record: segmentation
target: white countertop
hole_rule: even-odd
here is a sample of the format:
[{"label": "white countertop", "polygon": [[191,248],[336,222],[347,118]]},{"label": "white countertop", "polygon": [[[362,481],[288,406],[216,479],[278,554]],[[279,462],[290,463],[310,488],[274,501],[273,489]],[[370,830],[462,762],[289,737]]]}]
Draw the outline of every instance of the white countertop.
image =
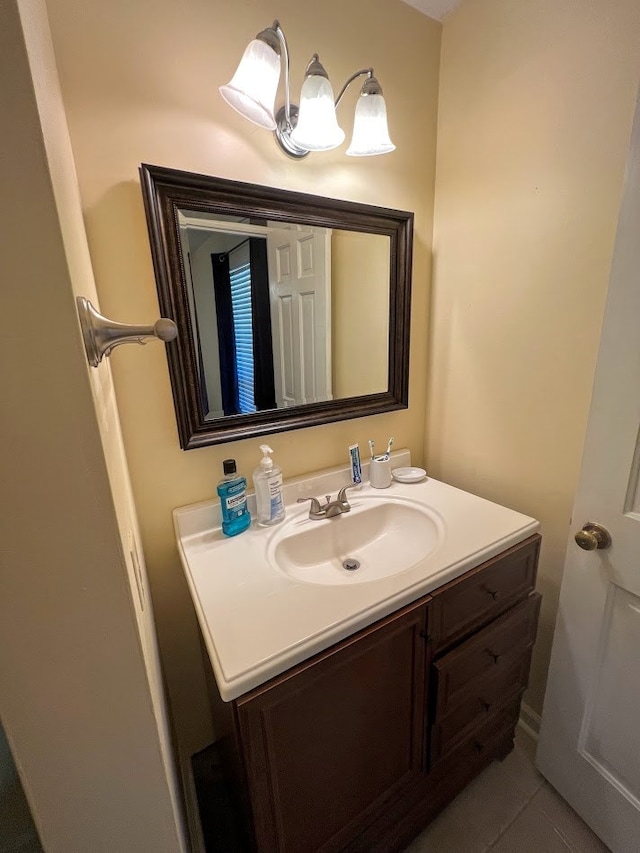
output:
[{"label": "white countertop", "polygon": [[[360,496],[398,496],[421,502],[443,520],[444,533],[437,548],[425,559],[397,574],[367,582],[332,586],[299,582],[269,565],[266,556],[269,542],[278,528],[262,528],[253,523],[248,531],[229,539],[221,533],[219,501],[210,501],[174,510],[174,523],[180,556],[221,697],[228,702],[305,659],[431,591],[535,533],[540,526],[536,520],[430,478],[415,484],[394,483],[386,490],[374,490],[368,485],[347,494],[354,509]],[[285,485],[284,496],[289,518],[293,514],[303,519],[310,505],[296,505],[297,496],[333,494],[350,479],[347,466],[292,480]],[[393,453],[393,468],[410,465],[408,451]],[[340,518],[305,522],[312,526],[340,523]]]}]

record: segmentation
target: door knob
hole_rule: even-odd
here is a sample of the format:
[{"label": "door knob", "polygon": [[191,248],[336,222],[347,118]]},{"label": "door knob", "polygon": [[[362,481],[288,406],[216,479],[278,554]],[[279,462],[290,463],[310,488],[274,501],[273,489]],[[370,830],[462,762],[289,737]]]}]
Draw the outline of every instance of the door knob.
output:
[{"label": "door knob", "polygon": [[611,544],[611,537],[608,531],[601,525],[597,523],[587,522],[582,529],[575,534],[575,541],[580,548],[589,551],[599,549],[607,549]]}]

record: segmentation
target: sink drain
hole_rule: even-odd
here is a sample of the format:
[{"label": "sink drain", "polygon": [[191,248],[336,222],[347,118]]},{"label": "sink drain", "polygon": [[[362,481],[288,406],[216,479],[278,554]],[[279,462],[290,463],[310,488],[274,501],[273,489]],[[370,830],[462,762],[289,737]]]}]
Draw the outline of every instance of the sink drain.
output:
[{"label": "sink drain", "polygon": [[349,571],[353,571],[357,570],[360,566],[360,562],[353,558],[346,558],[342,564],[343,568]]}]

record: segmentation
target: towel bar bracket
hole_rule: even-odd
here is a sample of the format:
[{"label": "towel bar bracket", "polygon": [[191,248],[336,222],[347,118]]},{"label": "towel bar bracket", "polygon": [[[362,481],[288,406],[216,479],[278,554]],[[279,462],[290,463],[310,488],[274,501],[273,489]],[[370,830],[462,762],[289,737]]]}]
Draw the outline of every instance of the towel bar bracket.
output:
[{"label": "towel bar bracket", "polygon": [[177,338],[177,325],[169,318],[159,318],[153,326],[131,325],[112,321],[100,314],[85,297],[77,297],[76,302],[88,362],[93,367],[97,367],[104,357],[108,357],[115,347],[125,343],[137,343],[143,345],[154,338],[167,342]]}]

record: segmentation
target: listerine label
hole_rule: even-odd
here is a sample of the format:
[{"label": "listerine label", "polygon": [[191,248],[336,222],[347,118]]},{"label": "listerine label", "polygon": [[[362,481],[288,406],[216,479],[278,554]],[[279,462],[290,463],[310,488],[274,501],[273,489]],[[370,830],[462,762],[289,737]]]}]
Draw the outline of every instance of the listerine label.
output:
[{"label": "listerine label", "polygon": [[229,512],[235,511],[238,515],[240,510],[242,510],[246,504],[246,496],[243,491],[243,493],[238,495],[232,496],[227,496],[225,500],[226,507]]},{"label": "listerine label", "polygon": [[239,479],[238,481],[227,485],[226,489],[226,493],[223,498],[226,511],[230,519],[237,518],[242,515],[247,511],[246,500],[246,485],[244,479]]}]

